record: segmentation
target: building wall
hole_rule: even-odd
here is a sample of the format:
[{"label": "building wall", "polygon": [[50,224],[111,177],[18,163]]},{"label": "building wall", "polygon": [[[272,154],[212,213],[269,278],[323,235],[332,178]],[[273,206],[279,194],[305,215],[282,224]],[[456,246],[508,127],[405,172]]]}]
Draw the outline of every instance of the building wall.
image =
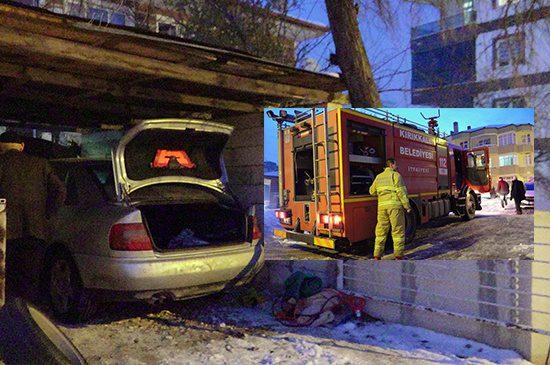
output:
[{"label": "building wall", "polygon": [[224,158],[231,190],[238,196],[241,204],[245,207],[255,209],[260,229],[263,231],[263,186],[264,182],[263,171],[263,116],[260,112],[256,114],[249,114],[217,121],[229,124],[234,126],[234,130],[224,152]]},{"label": "building wall", "polygon": [[[541,8],[545,1],[539,1],[533,4],[532,1],[521,0],[513,2],[508,6],[504,5],[498,5],[498,0],[474,0],[474,6],[477,13],[477,22],[483,23],[502,18],[507,14],[510,16],[523,12],[532,6],[535,9]],[[547,1],[545,5],[548,5]]]},{"label": "building wall", "polygon": [[[499,6],[499,0],[474,0],[474,5],[476,14],[475,23],[482,25],[475,30],[480,34],[472,33],[469,27],[456,28],[454,38],[466,37],[470,35],[475,44],[474,54],[471,58],[455,57],[452,52],[446,52],[454,65],[463,64],[463,69],[459,71],[457,78],[442,84],[452,86],[442,91],[438,85],[422,85],[418,81],[420,72],[423,79],[431,80],[440,77],[446,79],[446,73],[436,67],[420,67],[425,63],[421,59],[422,54],[416,50],[417,39],[411,38],[412,60],[412,104],[461,107],[476,106],[492,107],[505,105],[505,98],[515,97],[515,101],[524,106],[534,107],[543,110],[548,108],[545,98],[550,91],[547,74],[550,70],[547,56],[550,50],[550,44],[545,40],[550,24],[549,17],[527,24],[520,14],[530,7],[532,2],[521,0],[512,2],[510,6]],[[524,33],[525,62],[516,66],[493,66],[495,50],[493,44],[498,37],[516,32]],[[443,24],[448,17],[461,13],[461,7],[450,1],[445,12],[439,13]],[[426,47],[443,48],[436,41],[443,33],[434,32]],[[464,88],[464,80],[460,78],[473,73],[472,84]],[[539,1],[529,12],[536,12],[539,7],[548,6],[548,1]],[[428,19],[419,26],[430,28]],[[518,20],[519,26],[509,24]],[[546,120],[550,120],[549,115],[542,115]],[[427,90],[417,90],[424,87],[432,87]],[[465,97],[469,92],[473,97]]]}]

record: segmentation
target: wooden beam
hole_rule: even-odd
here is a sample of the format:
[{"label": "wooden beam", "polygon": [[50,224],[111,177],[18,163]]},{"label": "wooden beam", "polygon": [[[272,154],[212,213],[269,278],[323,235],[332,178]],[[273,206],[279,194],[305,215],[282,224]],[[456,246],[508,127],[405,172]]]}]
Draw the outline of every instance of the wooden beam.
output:
[{"label": "wooden beam", "polygon": [[20,89],[18,92],[0,93],[0,105],[3,100],[10,99],[10,100],[17,99],[37,102],[48,106],[47,110],[55,110],[58,106],[63,106],[77,110],[87,110],[96,113],[107,113],[113,115],[118,115],[130,118],[137,118],[144,119],[149,118],[172,117],[178,117],[187,110],[172,109],[161,107],[156,108],[145,105],[128,104],[116,102],[89,100],[85,100],[77,102],[71,99],[53,92],[46,92],[39,90]]},{"label": "wooden beam", "polygon": [[11,78],[19,80],[38,82],[57,86],[68,87],[100,93],[106,93],[119,98],[137,98],[145,100],[157,102],[200,106],[218,109],[245,112],[247,113],[261,111],[264,106],[241,102],[179,93],[165,90],[133,86],[126,87],[103,79],[50,70],[34,67],[27,67],[20,65],[4,62],[0,62],[0,76]]},{"label": "wooden beam", "polygon": [[73,61],[80,62],[84,65],[93,65],[112,68],[123,71],[168,78],[200,84],[229,89],[237,91],[255,93],[268,96],[276,96],[290,99],[327,101],[330,93],[324,91],[248,78],[229,74],[190,67],[182,64],[177,64],[113,50],[104,49],[68,40],[55,38],[0,26],[0,47],[22,56],[33,53],[51,57],[60,57]]}]

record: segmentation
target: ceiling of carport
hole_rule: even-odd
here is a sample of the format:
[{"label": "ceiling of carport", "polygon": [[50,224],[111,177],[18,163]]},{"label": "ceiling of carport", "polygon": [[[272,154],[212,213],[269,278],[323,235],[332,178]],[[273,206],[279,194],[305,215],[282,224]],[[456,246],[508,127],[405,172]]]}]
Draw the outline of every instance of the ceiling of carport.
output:
[{"label": "ceiling of carport", "polygon": [[163,117],[183,117],[203,112],[215,117],[256,112],[267,106],[281,106],[315,104],[331,101],[334,93],[346,89],[338,77],[296,69],[230,50],[210,47],[206,45],[126,27],[94,24],[90,20],[55,14],[39,9],[8,3],[0,3],[0,117],[27,122],[81,126],[86,127],[104,124],[125,124],[132,120]]}]

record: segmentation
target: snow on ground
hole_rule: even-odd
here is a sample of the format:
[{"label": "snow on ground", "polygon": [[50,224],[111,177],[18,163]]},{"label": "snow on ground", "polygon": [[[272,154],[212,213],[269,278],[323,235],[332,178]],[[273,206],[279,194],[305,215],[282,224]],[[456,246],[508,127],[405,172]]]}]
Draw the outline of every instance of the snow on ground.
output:
[{"label": "snow on ground", "polygon": [[81,327],[61,326],[62,330],[69,336],[90,364],[192,364],[196,363],[215,364],[384,364],[431,364],[435,363],[456,364],[530,364],[513,351],[498,349],[466,339],[449,336],[420,328],[376,321],[370,322],[353,319],[334,328],[298,328],[286,327],[276,321],[271,314],[271,306],[268,301],[258,308],[248,308],[240,306],[234,296],[225,295],[168,304],[161,308],[150,307],[139,303],[116,304],[89,324]]},{"label": "snow on ground", "polygon": [[[482,211],[476,211],[476,218],[466,222],[452,214],[447,217],[437,219],[421,226],[417,231],[415,239],[407,248],[406,257],[412,259],[532,259],[534,250],[533,242],[534,234],[533,208],[526,208],[523,215],[516,215],[514,203],[510,202],[503,210],[498,199],[490,199],[488,194],[483,194],[482,199]],[[362,259],[371,257],[373,246],[366,246],[363,254],[333,254],[323,251],[306,247],[301,243],[289,240],[283,240],[273,236],[273,228],[280,227],[278,222],[274,215],[274,210],[266,209],[264,213],[264,230],[266,238],[266,259],[314,259],[347,258]]]}]

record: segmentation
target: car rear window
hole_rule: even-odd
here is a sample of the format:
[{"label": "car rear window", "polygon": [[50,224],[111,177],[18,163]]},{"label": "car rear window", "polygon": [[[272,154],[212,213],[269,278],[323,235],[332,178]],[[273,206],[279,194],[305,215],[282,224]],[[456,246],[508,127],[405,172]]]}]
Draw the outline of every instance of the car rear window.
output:
[{"label": "car rear window", "polygon": [[95,183],[96,182],[109,201],[117,201],[117,198],[114,183],[114,179],[112,166],[113,165],[109,162],[102,163],[92,164],[86,167],[91,174],[96,179]]}]

